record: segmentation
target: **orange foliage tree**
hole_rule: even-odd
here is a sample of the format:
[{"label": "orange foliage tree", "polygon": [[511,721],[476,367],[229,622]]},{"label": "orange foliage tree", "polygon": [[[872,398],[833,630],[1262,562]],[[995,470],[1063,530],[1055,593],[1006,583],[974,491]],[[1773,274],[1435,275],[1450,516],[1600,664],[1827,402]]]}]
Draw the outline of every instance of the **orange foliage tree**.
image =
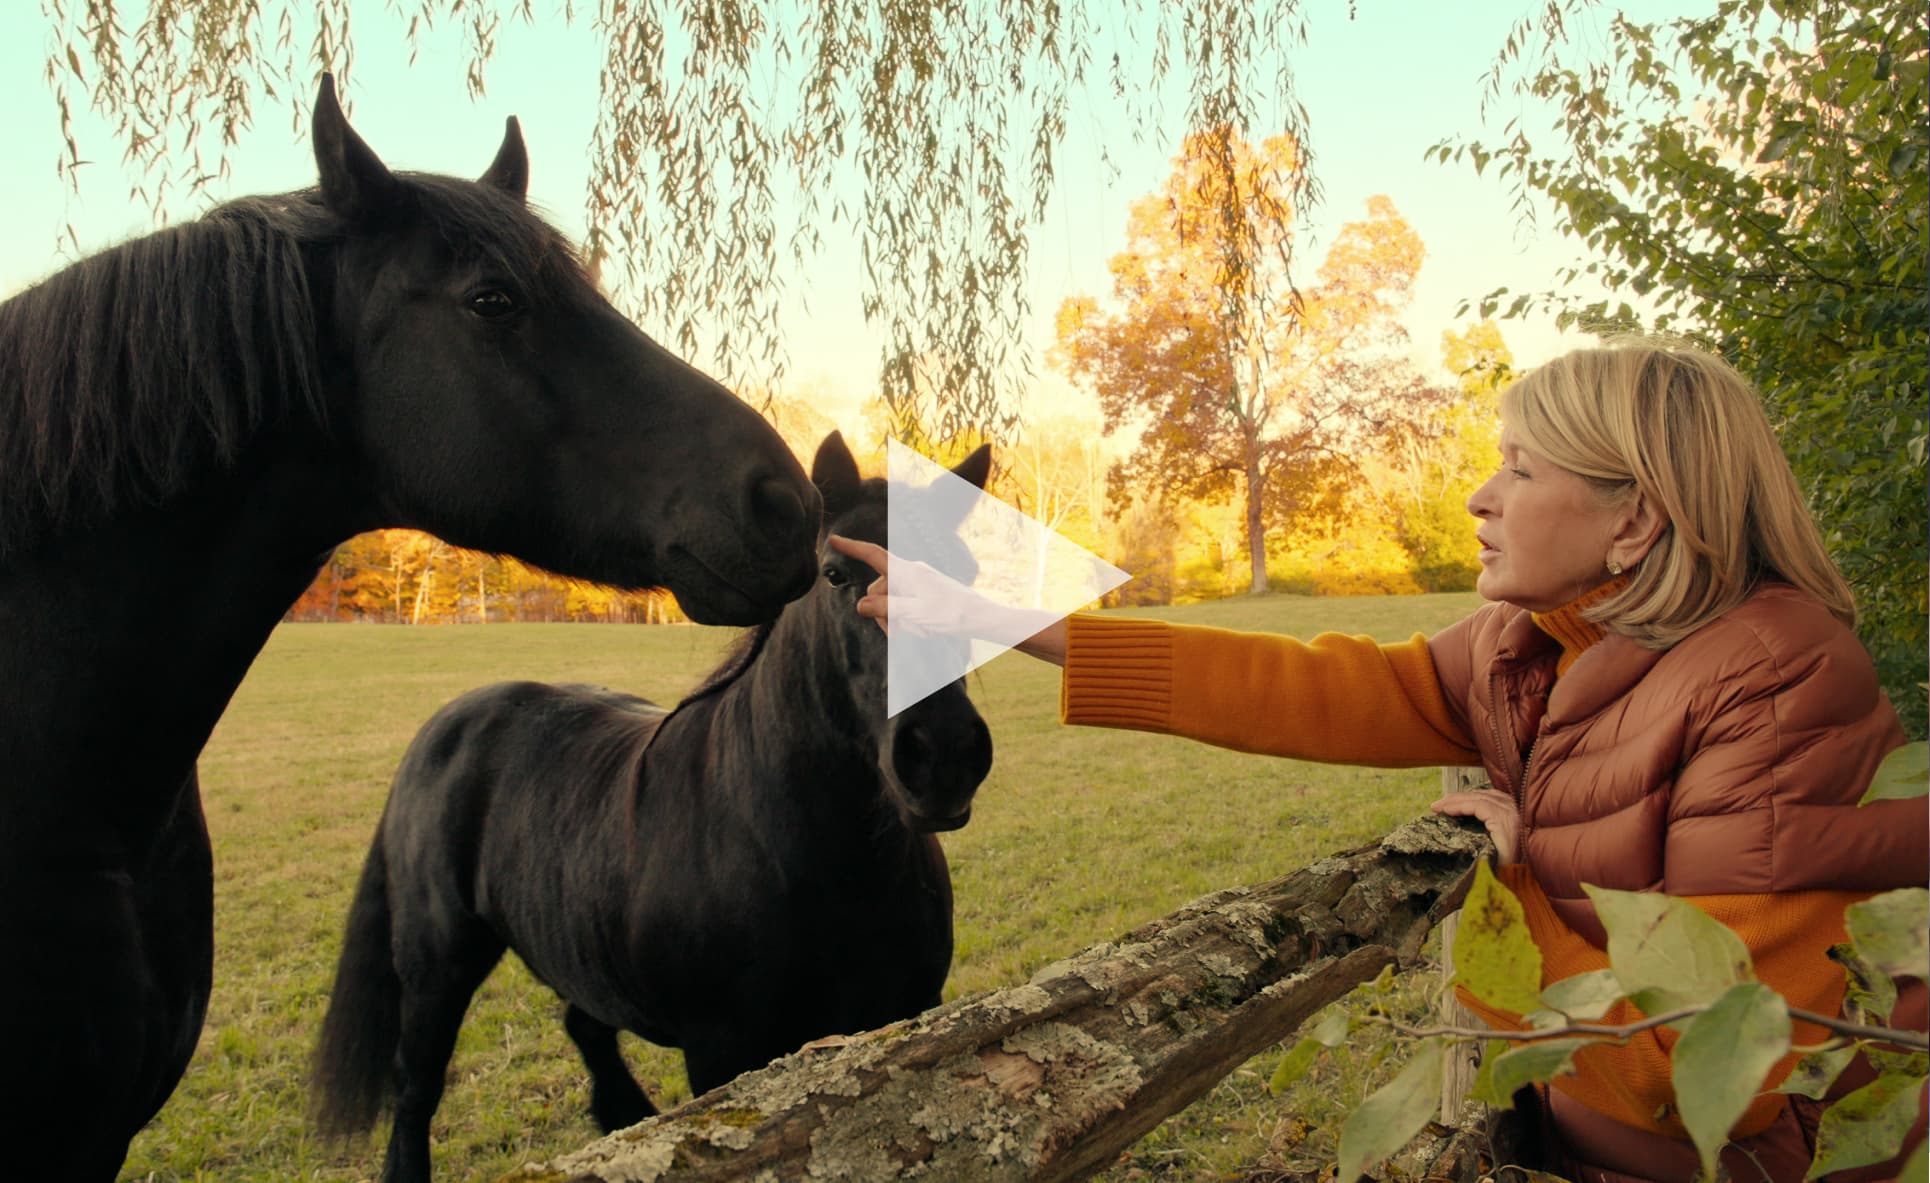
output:
[{"label": "orange foliage tree", "polygon": [[1343,227],[1309,290],[1298,290],[1290,274],[1293,238],[1292,194],[1303,163],[1294,140],[1275,136],[1253,147],[1229,127],[1189,136],[1164,187],[1132,205],[1127,248],[1112,260],[1113,290],[1109,308],[1088,295],[1070,298],[1059,309],[1054,360],[1097,394],[1108,432],[1137,426],[1139,444],[1116,473],[1115,493],[1208,501],[1242,497],[1251,592],[1267,591],[1266,524],[1346,479],[1351,465],[1334,463],[1359,445],[1377,424],[1412,411],[1403,401],[1417,386],[1393,360],[1406,340],[1397,316],[1407,306],[1424,252],[1422,241],[1385,196],[1369,199],[1366,218]]},{"label": "orange foliage tree", "polygon": [[456,548],[430,535],[396,528],[360,534],[338,547],[317,577],[284,617],[293,621],[354,621],[411,624],[579,621],[652,622],[684,619],[668,594],[626,592],[564,579],[509,559]]}]

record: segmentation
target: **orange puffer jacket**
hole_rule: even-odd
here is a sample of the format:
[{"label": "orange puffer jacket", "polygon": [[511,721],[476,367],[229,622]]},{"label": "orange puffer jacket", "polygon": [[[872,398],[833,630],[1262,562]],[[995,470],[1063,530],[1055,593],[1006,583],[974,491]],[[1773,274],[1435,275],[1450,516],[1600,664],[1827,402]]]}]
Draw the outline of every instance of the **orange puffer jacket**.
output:
[{"label": "orange puffer jacket", "polygon": [[1742,604],[1666,651],[1654,651],[1613,633],[1586,650],[1557,682],[1558,645],[1519,608],[1494,603],[1436,635],[1428,644],[1449,711],[1475,741],[1496,787],[1513,794],[1521,808],[1521,854],[1564,922],[1599,945],[1605,938],[1581,884],[1682,895],[1879,890],[1924,884],[1930,861],[1923,800],[1856,804],[1882,757],[1905,740],[1896,713],[1880,692],[1871,662],[1857,638],[1814,599],[1784,584],[1766,584]]},{"label": "orange puffer jacket", "polygon": [[[1930,814],[1923,799],[1856,805],[1881,758],[1905,740],[1895,712],[1880,692],[1871,662],[1855,636],[1814,599],[1786,585],[1771,584],[1664,653],[1611,634],[1586,649],[1557,681],[1558,645],[1519,608],[1491,604],[1428,642],[1449,713],[1475,741],[1493,782],[1520,805],[1523,885],[1563,924],[1599,949],[1607,938],[1581,885],[1658,891],[1756,913],[1774,896],[1792,900],[1790,916],[1815,917],[1814,960],[1841,933],[1839,901],[1816,913],[1820,898],[1922,885],[1930,875]],[[1564,1080],[1541,1096],[1570,1177],[1600,1183],[1687,1179],[1695,1174],[1695,1155],[1685,1142],[1613,1120],[1579,1099],[1614,1094],[1613,1080],[1586,1087]],[[1820,1105],[1798,1099],[1744,1136],[1724,1160],[1738,1179],[1801,1180],[1810,1162]],[[1908,982],[1891,1021],[1912,1028],[1925,1024],[1922,982]],[[1593,1064],[1597,1075],[1643,1064],[1638,1048]],[[1870,1077],[1860,1064],[1838,1082],[1837,1096]],[[1840,985],[1829,996],[1801,1000],[1815,1009],[1833,1010]],[[1887,1177],[1893,1166],[1840,1176],[1843,1180]],[[1568,973],[1599,966],[1568,956]],[[1658,1031],[1659,1057],[1674,1039]],[[1792,971],[1787,947],[1777,966]]]},{"label": "orange puffer jacket", "polygon": [[[1844,906],[1873,892],[1930,879],[1930,815],[1923,800],[1855,806],[1878,760],[1904,738],[1860,643],[1817,602],[1786,586],[1772,585],[1663,654],[1612,636],[1582,646],[1557,681],[1558,643],[1520,609],[1492,604],[1434,637],[1391,644],[1328,633],[1308,641],[1129,617],[1071,616],[1060,710],[1065,722],[1165,732],[1241,750],[1300,759],[1399,767],[1484,762],[1495,784],[1523,800],[1525,865],[1500,869],[1522,898],[1550,980],[1605,967],[1604,935],[1580,884],[1667,891],[1689,898],[1749,943],[1759,977],[1808,1010],[1833,1013],[1842,1001],[1844,973],[1824,952],[1843,937]],[[1668,1107],[1674,1032],[1663,1028],[1619,1046],[1600,1045],[1577,1054],[1577,1075],[1559,1079],[1546,1107],[1567,1156],[1591,1168],[1568,1173],[1581,1180],[1688,1180],[1696,1155]],[[1750,1107],[1731,1166],[1735,1178],[1802,1180],[1813,1148],[1817,1106],[1768,1094]],[[1892,1022],[1922,1027],[1924,991],[1912,978]],[[1500,1028],[1518,1025],[1520,1018],[1475,1008]],[[1796,1023],[1799,1043],[1819,1042],[1821,1029]]]}]

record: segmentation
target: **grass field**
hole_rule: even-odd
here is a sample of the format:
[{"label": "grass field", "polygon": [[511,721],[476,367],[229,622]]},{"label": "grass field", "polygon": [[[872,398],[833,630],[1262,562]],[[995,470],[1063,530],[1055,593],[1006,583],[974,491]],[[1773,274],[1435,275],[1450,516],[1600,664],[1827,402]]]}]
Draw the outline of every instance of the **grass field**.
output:
[{"label": "grass field", "polygon": [[[348,901],[395,765],[417,726],[458,692],[505,677],[600,682],[669,702],[694,685],[724,651],[729,630],[607,625],[376,626],[290,625],[280,628],[241,686],[200,766],[216,861],[216,989],[196,1057],[168,1106],[134,1142],[123,1180],[348,1181],[374,1177],[384,1142],[324,1144],[304,1125],[304,1067],[323,1012]],[[947,998],[1018,982],[1043,964],[1119,934],[1214,888],[1270,878],[1377,835],[1422,811],[1437,789],[1437,774],[1323,767],[1224,752],[1171,738],[1059,725],[1056,669],[1010,654],[973,675],[973,694],[992,729],[997,757],[969,827],[945,838],[958,900],[957,953]],[[485,1179],[592,1139],[580,1067],[560,1026],[560,1003],[510,957],[478,995],[468,1016],[434,1134],[439,1179]],[[1139,1144],[1106,1178],[1238,1179],[1240,1166],[1307,1137],[1314,1146],[1331,1137],[1332,1121],[1389,1067],[1375,1051],[1325,1065],[1311,1085],[1279,1099],[1266,1095],[1264,1056]],[[1232,601],[1142,612],[1197,623],[1309,635],[1329,628],[1394,640],[1440,627],[1474,607],[1471,594],[1422,597]],[[687,1096],[678,1055],[630,1040],[632,1066],[661,1105]]]}]

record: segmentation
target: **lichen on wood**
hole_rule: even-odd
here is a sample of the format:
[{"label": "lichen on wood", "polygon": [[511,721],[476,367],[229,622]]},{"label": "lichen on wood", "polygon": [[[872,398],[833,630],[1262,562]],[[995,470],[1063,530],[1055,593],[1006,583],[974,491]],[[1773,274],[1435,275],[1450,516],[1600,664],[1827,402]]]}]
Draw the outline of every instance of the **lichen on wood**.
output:
[{"label": "lichen on wood", "polygon": [[1429,815],[1406,824],[1376,843],[1334,855],[1268,883],[1217,891],[1120,937],[1041,968],[1027,983],[959,999],[881,1031],[821,1040],[673,1110],[555,1161],[526,1168],[504,1183],[707,1183],[724,1180],[1065,1180],[1085,1178],[1165,1118],[1200,1096],[1245,1060],[1289,1036],[1307,1017],[1390,966],[1412,962],[1437,920],[1458,906],[1471,865],[1493,849],[1467,822]]}]

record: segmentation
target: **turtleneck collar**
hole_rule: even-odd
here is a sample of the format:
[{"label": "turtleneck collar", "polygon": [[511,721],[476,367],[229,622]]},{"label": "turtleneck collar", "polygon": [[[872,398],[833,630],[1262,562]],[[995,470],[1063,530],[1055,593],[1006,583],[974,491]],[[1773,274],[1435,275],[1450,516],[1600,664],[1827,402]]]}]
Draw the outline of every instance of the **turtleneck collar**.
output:
[{"label": "turtleneck collar", "polygon": [[1563,651],[1557,663],[1557,676],[1564,675],[1580,655],[1608,634],[1600,625],[1583,617],[1585,610],[1624,590],[1630,580],[1624,575],[1612,579],[1564,605],[1547,613],[1532,613],[1531,618],[1536,627],[1559,643]]}]

